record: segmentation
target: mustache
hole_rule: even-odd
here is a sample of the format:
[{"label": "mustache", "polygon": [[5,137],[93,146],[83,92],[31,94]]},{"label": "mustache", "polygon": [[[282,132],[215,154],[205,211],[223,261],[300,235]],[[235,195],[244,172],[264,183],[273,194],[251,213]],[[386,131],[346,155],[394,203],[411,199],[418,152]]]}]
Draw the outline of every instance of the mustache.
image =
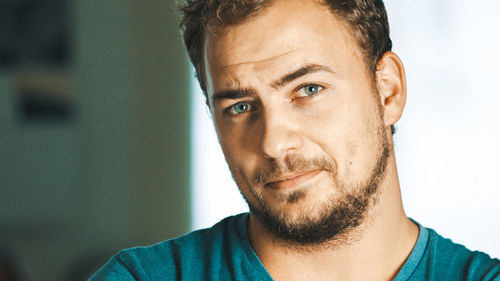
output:
[{"label": "mustache", "polygon": [[335,166],[334,161],[329,158],[323,156],[310,158],[307,158],[299,154],[288,154],[281,160],[272,159],[270,167],[262,168],[258,170],[254,179],[254,183],[257,185],[264,185],[270,182],[274,182],[284,174],[298,174],[314,170],[324,170],[332,172],[335,171]]}]

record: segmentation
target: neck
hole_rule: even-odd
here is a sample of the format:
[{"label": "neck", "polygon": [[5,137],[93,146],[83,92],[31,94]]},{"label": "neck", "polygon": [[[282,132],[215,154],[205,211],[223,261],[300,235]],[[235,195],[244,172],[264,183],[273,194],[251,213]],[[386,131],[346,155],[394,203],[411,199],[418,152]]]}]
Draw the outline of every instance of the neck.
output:
[{"label": "neck", "polygon": [[408,219],[403,209],[401,196],[394,156],[392,155],[389,160],[385,177],[379,188],[378,198],[368,211],[362,224],[348,233],[341,239],[336,239],[317,246],[300,246],[287,244],[265,230],[258,220],[251,214],[249,222],[249,235],[253,248],[274,280],[304,280],[308,279],[319,280],[388,280],[393,279],[411,252],[418,236],[418,227]]}]

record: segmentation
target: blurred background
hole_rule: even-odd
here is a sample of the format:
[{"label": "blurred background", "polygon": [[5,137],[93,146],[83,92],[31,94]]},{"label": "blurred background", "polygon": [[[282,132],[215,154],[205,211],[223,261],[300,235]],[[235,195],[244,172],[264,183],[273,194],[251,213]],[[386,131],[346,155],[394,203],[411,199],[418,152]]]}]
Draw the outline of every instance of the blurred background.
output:
[{"label": "blurred background", "polygon": [[[210,120],[187,58],[178,29],[178,17],[170,0],[133,0],[111,1],[81,0],[0,0],[0,281],[3,274],[17,275],[19,280],[84,280],[119,249],[158,242],[198,228],[207,227],[228,215],[247,210],[229,174],[216,140]],[[496,257],[500,257],[500,175],[497,162],[500,157],[500,138],[499,127],[500,89],[497,69],[500,64],[500,21],[496,15],[500,2],[481,0],[476,1],[438,0],[386,0],[394,48],[405,64],[408,80],[408,103],[394,139],[405,205],[409,216],[472,249],[485,251]]]}]

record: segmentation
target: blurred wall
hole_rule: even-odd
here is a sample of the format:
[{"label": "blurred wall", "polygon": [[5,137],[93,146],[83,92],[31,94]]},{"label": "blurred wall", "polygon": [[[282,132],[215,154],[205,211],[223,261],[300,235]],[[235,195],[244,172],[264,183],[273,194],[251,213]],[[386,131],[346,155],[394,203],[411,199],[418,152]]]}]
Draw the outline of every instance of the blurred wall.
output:
[{"label": "blurred wall", "polygon": [[[101,264],[118,249],[157,242],[187,232],[190,225],[189,196],[189,72],[187,59],[178,29],[178,19],[171,1],[135,0],[111,1],[83,0],[71,0],[67,6],[70,19],[72,62],[63,68],[27,65],[1,70],[0,75],[0,247],[7,247],[17,253],[19,264],[26,280],[64,280],[69,275],[92,269],[93,263]],[[75,107],[75,116],[69,122],[28,125],[18,120],[17,105],[20,78],[27,77],[26,73],[50,81],[63,81],[66,97]],[[81,263],[81,269],[74,268],[74,263]],[[47,76],[57,77],[51,80]]]}]

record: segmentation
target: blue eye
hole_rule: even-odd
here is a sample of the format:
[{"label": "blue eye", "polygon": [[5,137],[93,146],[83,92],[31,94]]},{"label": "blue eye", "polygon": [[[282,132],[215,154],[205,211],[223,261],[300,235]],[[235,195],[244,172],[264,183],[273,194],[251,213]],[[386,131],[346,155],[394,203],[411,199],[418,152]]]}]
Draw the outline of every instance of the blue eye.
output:
[{"label": "blue eye", "polygon": [[318,93],[322,88],[321,86],[315,84],[311,84],[303,87],[304,91],[304,93],[308,96],[312,96]]},{"label": "blue eye", "polygon": [[231,106],[230,110],[232,113],[237,115],[242,114],[250,110],[251,106],[246,102],[239,102]]}]

